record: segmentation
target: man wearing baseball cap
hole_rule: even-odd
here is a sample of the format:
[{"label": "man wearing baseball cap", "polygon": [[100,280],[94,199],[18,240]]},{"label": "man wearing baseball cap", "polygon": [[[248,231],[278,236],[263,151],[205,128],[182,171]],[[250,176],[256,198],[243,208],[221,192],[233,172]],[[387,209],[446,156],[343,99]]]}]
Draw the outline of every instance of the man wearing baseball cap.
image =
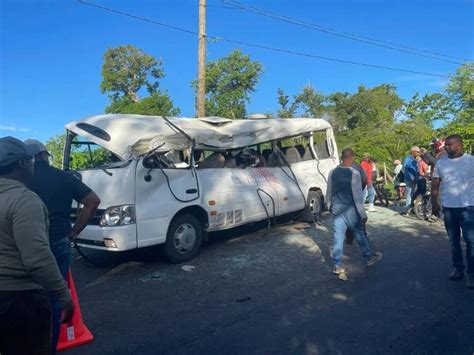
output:
[{"label": "man wearing baseball cap", "polygon": [[[31,186],[32,190],[38,194],[48,209],[50,226],[49,235],[50,247],[61,273],[65,279],[70,266],[71,252],[70,244],[87,225],[94,215],[100,202],[99,198],[91,189],[70,173],[55,168],[49,165],[50,154],[42,143],[33,139],[25,140],[28,151],[35,157],[35,175]],[[52,350],[56,349],[60,328],[60,305],[57,299],[52,298],[53,324]],[[80,202],[83,206],[75,223],[71,226],[70,218],[73,200]]]},{"label": "man wearing baseball cap", "polygon": [[50,296],[55,296],[63,310],[63,321],[69,320],[72,316],[74,307],[67,285],[60,273],[48,244],[48,212],[39,197],[25,186],[33,176],[33,157],[28,151],[24,143],[14,137],[2,137],[0,141],[0,219],[0,351],[1,355],[16,354],[51,354],[51,313]]}]

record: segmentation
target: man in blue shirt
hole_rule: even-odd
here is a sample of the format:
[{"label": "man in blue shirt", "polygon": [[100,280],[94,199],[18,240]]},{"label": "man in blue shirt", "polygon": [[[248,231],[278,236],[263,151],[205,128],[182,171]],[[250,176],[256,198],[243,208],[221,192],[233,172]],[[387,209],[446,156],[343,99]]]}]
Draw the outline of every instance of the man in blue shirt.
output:
[{"label": "man in blue shirt", "polygon": [[353,232],[368,266],[373,265],[382,258],[382,252],[372,253],[364,229],[367,218],[362,199],[362,183],[360,173],[352,167],[354,160],[354,152],[350,149],[343,149],[342,156],[343,163],[331,171],[328,176],[327,199],[329,208],[333,216],[333,228],[334,238],[332,250],[332,257],[334,265],[333,273],[339,276],[340,279],[346,280],[345,270],[342,266],[343,247],[346,230],[349,229]]},{"label": "man in blue shirt", "polygon": [[420,148],[416,146],[413,146],[410,151],[410,155],[405,158],[403,165],[404,178],[404,182],[406,185],[406,201],[405,206],[406,208],[405,213],[409,212],[410,208],[412,204],[412,198],[415,191],[419,173],[418,170],[418,163],[416,158],[420,155]]}]

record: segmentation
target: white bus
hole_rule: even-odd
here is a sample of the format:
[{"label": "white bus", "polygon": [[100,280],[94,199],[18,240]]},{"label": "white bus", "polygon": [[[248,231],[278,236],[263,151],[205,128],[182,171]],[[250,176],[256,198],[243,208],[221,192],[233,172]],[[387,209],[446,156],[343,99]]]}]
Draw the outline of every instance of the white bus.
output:
[{"label": "white bus", "polygon": [[262,220],[275,221],[276,217],[299,212],[306,221],[313,221],[323,211],[328,172],[338,164],[338,152],[331,126],[326,120],[311,118],[273,119],[249,119],[233,120],[217,117],[197,118],[171,118],[121,114],[95,116],[65,125],[67,133],[63,165],[66,171],[76,166],[78,176],[99,195],[101,202],[96,215],[77,240],[78,246],[119,252],[163,243],[164,255],[172,262],[182,262],[195,257],[208,232],[227,229]]}]

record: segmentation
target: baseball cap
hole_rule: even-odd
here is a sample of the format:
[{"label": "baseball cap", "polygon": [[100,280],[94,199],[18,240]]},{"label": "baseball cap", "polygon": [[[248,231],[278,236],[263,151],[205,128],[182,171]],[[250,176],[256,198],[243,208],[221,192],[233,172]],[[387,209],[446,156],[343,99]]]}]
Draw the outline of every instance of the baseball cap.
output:
[{"label": "baseball cap", "polygon": [[413,146],[410,151],[420,152],[420,148],[417,146]]},{"label": "baseball cap", "polygon": [[33,139],[28,139],[24,141],[25,145],[26,143],[27,149],[31,155],[35,155],[39,154],[43,152],[49,153],[45,145],[40,142],[40,141]]},{"label": "baseball cap", "polygon": [[7,166],[17,161],[24,159],[33,159],[33,155],[29,153],[26,145],[20,140],[10,136],[0,138],[0,166]]}]

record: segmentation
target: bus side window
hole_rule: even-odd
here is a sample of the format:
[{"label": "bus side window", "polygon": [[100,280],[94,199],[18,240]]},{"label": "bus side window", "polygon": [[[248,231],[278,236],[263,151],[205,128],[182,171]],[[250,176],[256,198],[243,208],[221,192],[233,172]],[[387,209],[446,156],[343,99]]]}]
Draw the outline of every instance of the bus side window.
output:
[{"label": "bus side window", "polygon": [[326,132],[324,131],[322,132],[318,132],[314,133],[314,148],[319,159],[323,159],[330,158],[330,152],[328,144]]}]

